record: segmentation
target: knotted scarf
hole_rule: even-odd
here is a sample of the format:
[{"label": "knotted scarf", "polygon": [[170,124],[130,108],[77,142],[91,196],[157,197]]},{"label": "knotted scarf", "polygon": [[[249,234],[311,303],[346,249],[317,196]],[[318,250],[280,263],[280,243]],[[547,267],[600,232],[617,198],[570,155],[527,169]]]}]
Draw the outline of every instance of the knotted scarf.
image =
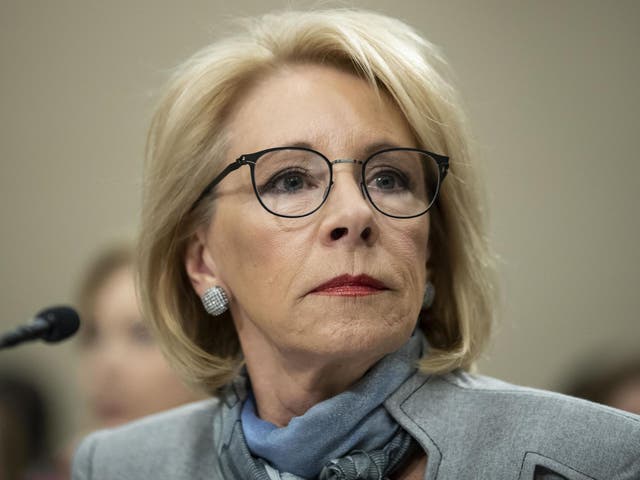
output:
[{"label": "knotted scarf", "polygon": [[410,339],[397,351],[384,357],[348,390],[315,405],[301,416],[292,418],[287,426],[280,428],[257,417],[254,398],[250,391],[246,393],[242,407],[233,409],[242,419],[233,426],[230,439],[220,453],[221,468],[234,478],[298,480],[303,479],[339,480],[384,479],[399,466],[415,451],[416,445],[412,438],[393,420],[382,403],[415,372],[417,362],[427,344],[421,332],[417,329]]}]

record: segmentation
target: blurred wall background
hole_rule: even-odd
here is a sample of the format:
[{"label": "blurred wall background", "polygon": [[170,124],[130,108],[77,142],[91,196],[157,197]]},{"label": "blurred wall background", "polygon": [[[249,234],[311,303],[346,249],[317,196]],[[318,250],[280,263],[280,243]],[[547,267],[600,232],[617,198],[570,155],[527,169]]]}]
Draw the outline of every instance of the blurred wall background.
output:
[{"label": "blurred wall background", "polygon": [[[491,237],[499,255],[503,288],[502,322],[492,347],[481,364],[481,371],[513,382],[551,389],[559,388],[580,362],[613,361],[638,349],[640,342],[640,250],[640,164],[638,153],[640,98],[640,3],[632,0],[611,2],[581,0],[517,2],[487,0],[417,1],[371,0],[340,4],[374,9],[406,20],[441,48],[451,62],[467,107],[481,162],[485,165],[491,210]],[[78,276],[91,255],[113,240],[134,236],[139,216],[141,167],[146,129],[157,93],[172,67],[215,37],[217,29],[231,16],[252,15],[287,6],[306,8],[310,3],[278,0],[186,1],[1,0],[0,5],[0,271],[1,331],[23,322],[44,306],[72,301]],[[36,343],[0,353],[0,370],[32,375],[51,396],[54,422],[52,442],[59,442],[76,428],[78,404],[75,388],[74,344],[53,346]]]}]

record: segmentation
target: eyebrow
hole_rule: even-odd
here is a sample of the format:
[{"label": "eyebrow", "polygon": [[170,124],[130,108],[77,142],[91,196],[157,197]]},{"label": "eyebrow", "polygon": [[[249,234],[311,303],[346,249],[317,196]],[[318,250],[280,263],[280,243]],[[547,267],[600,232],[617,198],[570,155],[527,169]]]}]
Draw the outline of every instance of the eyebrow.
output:
[{"label": "eyebrow", "polygon": [[[382,140],[377,142],[370,144],[362,150],[364,157],[367,157],[375,153],[385,149],[392,148],[398,148],[402,147],[400,144],[386,140]],[[291,143],[286,143],[285,146],[299,148],[306,148],[314,150],[320,151],[310,143],[306,141],[298,141]],[[407,147],[412,147],[412,145],[404,145]]]}]

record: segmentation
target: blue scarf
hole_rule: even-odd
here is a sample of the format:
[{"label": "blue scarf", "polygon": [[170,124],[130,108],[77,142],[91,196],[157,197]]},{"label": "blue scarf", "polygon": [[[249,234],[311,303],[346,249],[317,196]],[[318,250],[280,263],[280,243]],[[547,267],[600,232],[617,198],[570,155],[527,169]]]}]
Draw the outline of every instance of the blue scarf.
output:
[{"label": "blue scarf", "polygon": [[[421,332],[417,329],[404,346],[395,352],[384,357],[348,390],[315,405],[302,416],[292,418],[286,427],[280,428],[257,417],[254,397],[250,392],[243,405],[241,413],[242,428],[247,446],[253,456],[262,458],[279,471],[288,472],[303,478],[315,478],[322,473],[321,478],[345,478],[343,470],[351,468],[380,470],[380,465],[374,461],[377,455],[381,456],[387,472],[399,462],[390,463],[400,450],[404,456],[409,449],[410,438],[398,425],[382,405],[384,401],[415,372],[417,361],[421,356],[426,342]],[[347,467],[334,460],[345,456],[349,458]],[[343,477],[329,471],[342,471]],[[363,475],[346,478],[368,478]],[[348,453],[361,453],[359,458]]]}]

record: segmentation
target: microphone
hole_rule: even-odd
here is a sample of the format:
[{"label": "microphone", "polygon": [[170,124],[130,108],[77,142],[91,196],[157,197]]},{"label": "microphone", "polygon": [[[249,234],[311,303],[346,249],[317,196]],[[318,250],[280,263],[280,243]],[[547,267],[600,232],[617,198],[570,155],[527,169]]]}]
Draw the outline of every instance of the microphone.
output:
[{"label": "microphone", "polygon": [[31,322],[5,334],[0,337],[0,349],[13,346],[26,341],[34,340],[40,338],[47,342],[52,343],[61,341],[75,334],[79,327],[80,321],[78,314],[73,308],[66,306],[57,306],[45,309],[38,313]]}]

